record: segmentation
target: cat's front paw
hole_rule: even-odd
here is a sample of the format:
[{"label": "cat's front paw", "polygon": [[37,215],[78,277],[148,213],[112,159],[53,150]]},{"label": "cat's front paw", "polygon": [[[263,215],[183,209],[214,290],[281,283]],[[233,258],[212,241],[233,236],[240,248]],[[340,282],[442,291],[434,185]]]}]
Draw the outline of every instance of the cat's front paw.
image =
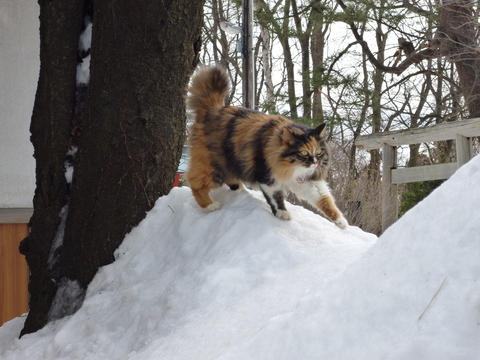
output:
[{"label": "cat's front paw", "polygon": [[343,217],[339,217],[338,219],[333,222],[338,226],[338,227],[342,229],[346,229],[348,226],[349,225],[347,220]]},{"label": "cat's front paw", "polygon": [[283,220],[290,220],[292,219],[291,215],[288,211],[284,210],[277,210],[275,216]]},{"label": "cat's front paw", "polygon": [[211,212],[212,212],[219,209],[221,207],[220,203],[216,202],[212,202],[212,203],[205,207],[205,209]]}]

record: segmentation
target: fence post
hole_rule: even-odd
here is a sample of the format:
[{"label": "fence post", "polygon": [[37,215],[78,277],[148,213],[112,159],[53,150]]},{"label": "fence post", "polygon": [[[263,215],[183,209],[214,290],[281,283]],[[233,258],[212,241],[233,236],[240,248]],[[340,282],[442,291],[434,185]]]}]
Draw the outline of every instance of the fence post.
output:
[{"label": "fence post", "polygon": [[398,185],[392,183],[392,169],[397,168],[397,156],[396,147],[383,143],[382,148],[383,177],[382,184],[382,230],[383,232],[398,219]]},{"label": "fence post", "polygon": [[458,168],[459,168],[470,160],[472,157],[473,150],[472,149],[472,140],[459,134],[456,134],[456,142],[457,162]]}]

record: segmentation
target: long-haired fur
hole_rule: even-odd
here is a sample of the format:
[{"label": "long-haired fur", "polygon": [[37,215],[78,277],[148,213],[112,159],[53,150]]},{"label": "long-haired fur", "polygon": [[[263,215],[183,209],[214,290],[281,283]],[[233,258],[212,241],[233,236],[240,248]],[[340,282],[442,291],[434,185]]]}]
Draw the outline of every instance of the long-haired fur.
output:
[{"label": "long-haired fur", "polygon": [[190,149],[190,165],[187,174],[187,180],[198,203],[203,208],[213,211],[219,208],[220,204],[212,200],[209,194],[210,190],[226,183],[233,191],[243,187],[242,182],[259,186],[276,216],[283,219],[290,219],[290,215],[285,208],[283,190],[287,188],[316,206],[342,229],[348,225],[342,214],[336,207],[325,180],[327,175],[330,161],[329,148],[324,136],[325,128],[323,124],[314,129],[298,124],[282,116],[264,114],[260,112],[238,107],[224,105],[224,100],[229,91],[229,83],[228,76],[222,68],[218,67],[204,67],[198,70],[192,79],[187,102],[188,107],[195,114],[195,123],[191,126],[189,139]]}]

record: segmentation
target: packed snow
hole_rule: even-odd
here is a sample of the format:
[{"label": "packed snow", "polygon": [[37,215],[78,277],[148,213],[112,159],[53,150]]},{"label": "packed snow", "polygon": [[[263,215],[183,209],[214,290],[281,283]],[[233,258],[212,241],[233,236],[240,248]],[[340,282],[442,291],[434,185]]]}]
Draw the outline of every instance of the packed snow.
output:
[{"label": "packed snow", "polygon": [[91,57],[89,53],[91,46],[92,28],[93,24],[90,18],[87,16],[85,19],[85,28],[81,34],[79,40],[79,47],[78,49],[80,54],[86,54],[80,61],[77,66],[77,73],[76,77],[77,85],[88,85],[90,77],[90,65]]},{"label": "packed snow", "polygon": [[284,222],[274,217],[260,193],[245,190],[233,192],[225,187],[214,191],[212,197],[222,204],[222,209],[208,214],[198,207],[188,188],[174,188],[168,196],[160,198],[144,220],[130,233],[116,253],[116,261],[100,270],[90,285],[83,305],[75,315],[51,323],[36,333],[17,339],[25,317],[15,319],[0,327],[0,359],[125,359],[129,360],[186,359],[366,359],[479,359],[480,345],[480,155],[459,170],[447,181],[385,232],[379,239],[354,227],[342,230],[323,218],[300,207],[288,204],[294,220]]}]

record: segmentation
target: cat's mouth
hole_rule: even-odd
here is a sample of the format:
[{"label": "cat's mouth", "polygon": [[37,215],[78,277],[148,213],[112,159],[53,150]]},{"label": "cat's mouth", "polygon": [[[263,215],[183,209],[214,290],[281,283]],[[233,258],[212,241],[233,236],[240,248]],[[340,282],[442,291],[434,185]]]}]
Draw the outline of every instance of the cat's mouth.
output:
[{"label": "cat's mouth", "polygon": [[305,183],[314,172],[316,168],[316,164],[313,164],[306,168],[301,168],[295,175],[295,181],[300,184]]},{"label": "cat's mouth", "polygon": [[305,182],[305,178],[304,177],[300,177],[300,176],[296,178],[296,181],[299,183],[303,183]]}]

